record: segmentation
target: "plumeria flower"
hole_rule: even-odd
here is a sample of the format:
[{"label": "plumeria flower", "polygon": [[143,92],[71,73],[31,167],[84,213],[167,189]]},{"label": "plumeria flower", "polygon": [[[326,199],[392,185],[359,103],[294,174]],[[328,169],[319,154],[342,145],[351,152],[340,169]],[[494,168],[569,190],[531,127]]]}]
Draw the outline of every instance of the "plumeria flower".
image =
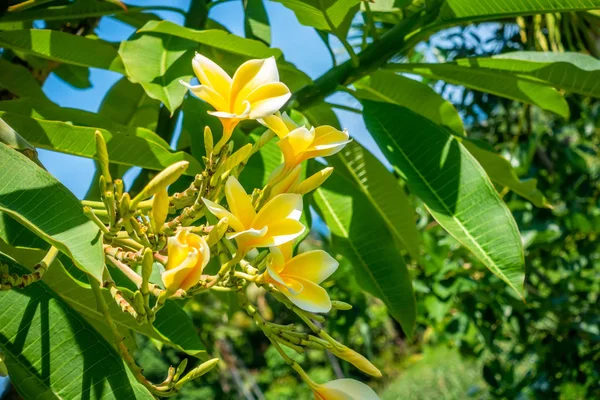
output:
[{"label": "plumeria flower", "polygon": [[272,284],[293,303],[300,308],[306,311],[312,312],[325,313],[331,310],[331,301],[326,290],[318,285],[334,273],[339,265],[337,261],[324,251],[320,250],[309,251],[292,257],[292,241],[284,246],[271,248],[267,266],[267,270],[264,276],[265,281]]},{"label": "plumeria flower", "polygon": [[184,229],[179,231],[176,235],[168,239],[168,259],[165,272],[162,273],[162,280],[167,291],[173,293],[180,289],[187,290],[199,281],[204,268],[208,263],[210,259],[210,249],[207,243],[203,237]]},{"label": "plumeria flower", "polygon": [[379,398],[375,392],[368,386],[362,383],[352,379],[339,379],[323,384],[315,384],[311,385],[315,399],[316,400],[379,400]]},{"label": "plumeria flower", "polygon": [[299,221],[302,211],[302,197],[297,194],[286,193],[278,195],[267,202],[257,214],[249,197],[239,182],[235,177],[230,176],[225,185],[225,194],[229,208],[229,211],[220,205],[207,199],[203,199],[209,211],[219,218],[226,217],[230,226],[236,232],[227,234],[227,238],[236,240],[239,251],[243,254],[253,248],[277,246],[293,240],[302,234],[306,228]]},{"label": "plumeria flower", "polygon": [[303,161],[312,158],[330,156],[340,151],[346,144],[350,142],[347,130],[340,131],[331,126],[326,125],[309,129],[303,126],[299,128],[285,113],[282,115],[274,115],[259,119],[259,122],[271,130],[280,137],[278,144],[284,156],[286,170],[290,171]]},{"label": "plumeria flower", "polygon": [[229,140],[235,127],[243,119],[258,119],[271,115],[279,110],[287,101],[292,96],[287,86],[280,82],[275,58],[249,60],[241,65],[234,74],[232,78],[217,64],[200,54],[196,54],[192,62],[192,67],[201,85],[193,86],[181,81],[194,94],[214,107],[215,111],[208,113],[219,118],[223,126],[223,136],[214,148],[216,152]]}]

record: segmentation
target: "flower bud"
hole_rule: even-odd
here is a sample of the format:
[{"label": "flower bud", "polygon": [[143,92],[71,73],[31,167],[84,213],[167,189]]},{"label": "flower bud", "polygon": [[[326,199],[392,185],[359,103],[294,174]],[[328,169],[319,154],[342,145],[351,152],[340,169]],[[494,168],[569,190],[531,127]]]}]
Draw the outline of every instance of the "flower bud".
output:
[{"label": "flower bud", "polygon": [[176,383],[175,388],[180,389],[186,382],[191,381],[205,374],[214,368],[218,364],[219,360],[218,358],[215,358],[205,362],[191,371],[183,378]]},{"label": "flower bud", "polygon": [[173,293],[180,289],[187,290],[199,282],[203,269],[208,263],[210,259],[210,249],[204,237],[198,235],[185,230],[180,230],[175,236],[168,238],[168,259],[165,272],[162,275],[162,280],[167,291]]},{"label": "flower bud", "polygon": [[166,187],[161,188],[154,196],[152,204],[151,221],[152,226],[155,233],[160,233],[163,225],[167,219],[169,208],[169,196]]},{"label": "flower bud", "polygon": [[210,247],[214,246],[224,235],[229,227],[227,218],[223,216],[219,221],[212,229],[208,235],[207,242]]},{"label": "flower bud", "polygon": [[113,182],[109,170],[109,160],[107,148],[105,140],[103,136],[99,130],[95,130],[96,150],[96,156],[98,160],[100,167],[101,172],[105,179],[105,187],[103,187],[103,191],[106,190],[106,186]]},{"label": "flower bud", "polygon": [[185,171],[189,165],[189,161],[179,161],[166,168],[154,177],[138,195],[131,201],[131,208],[135,209],[140,202],[145,199],[150,197],[160,191],[166,188],[177,180]]},{"label": "flower bud", "polygon": [[207,158],[208,156],[209,158],[212,153],[214,148],[213,141],[213,135],[211,130],[209,126],[205,126],[204,133],[204,142],[206,154]]},{"label": "flower bud", "polygon": [[290,188],[289,192],[293,193],[297,193],[303,195],[312,191],[316,189],[322,185],[326,181],[333,171],[333,167],[327,167],[319,171],[303,181],[295,184]]},{"label": "flower bud", "polygon": [[379,369],[374,366],[370,361],[363,356],[357,352],[345,346],[338,343],[338,344],[331,347],[333,348],[329,351],[339,358],[344,360],[350,363],[365,373],[366,373],[375,377],[381,377],[382,375]]},{"label": "flower bud", "polygon": [[352,309],[352,305],[345,302],[339,301],[332,301],[332,308],[337,310],[341,310],[344,311]]}]

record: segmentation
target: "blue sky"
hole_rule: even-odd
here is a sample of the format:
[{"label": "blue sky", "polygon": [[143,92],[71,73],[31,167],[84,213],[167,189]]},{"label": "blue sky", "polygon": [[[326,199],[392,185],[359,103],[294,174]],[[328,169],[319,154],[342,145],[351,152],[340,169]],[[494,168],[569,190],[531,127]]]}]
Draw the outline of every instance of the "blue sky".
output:
[{"label": "blue sky", "polygon": [[[326,48],[314,29],[300,25],[292,11],[275,2],[266,2],[267,11],[271,25],[272,45],[281,49],[287,59],[311,77],[316,78],[332,67],[332,61]],[[65,83],[53,74],[48,77],[43,88],[48,97],[59,105],[97,112],[104,96],[113,84],[120,79],[121,75],[110,71],[91,69],[90,78],[93,87],[86,89],[76,89]],[[87,191],[94,171],[93,160],[48,151],[40,150],[40,159],[47,169],[72,191],[77,197],[82,198]],[[224,25],[234,33],[244,37],[242,1],[224,2],[212,8],[209,17]],[[336,111],[344,127],[348,129],[351,135],[371,150],[379,154],[379,150],[367,133],[360,115],[346,111]],[[96,32],[103,39],[115,42],[125,40],[135,31],[132,27],[111,18],[103,18]],[[138,0],[127,3],[134,5],[167,5],[185,10],[189,8],[189,0]],[[335,103],[359,106],[350,96],[345,94],[335,94],[329,100]],[[184,15],[174,12],[159,12],[161,17],[182,24]],[[338,61],[346,59],[343,48],[339,42],[334,41],[333,45],[338,57]]]}]

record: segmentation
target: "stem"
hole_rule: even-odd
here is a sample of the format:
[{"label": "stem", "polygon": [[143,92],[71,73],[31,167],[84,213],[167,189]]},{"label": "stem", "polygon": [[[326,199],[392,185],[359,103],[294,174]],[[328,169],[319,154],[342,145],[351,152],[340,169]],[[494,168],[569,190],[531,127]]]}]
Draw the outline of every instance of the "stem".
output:
[{"label": "stem", "polygon": [[362,110],[352,107],[344,105],[337,104],[325,102],[327,103],[324,103],[333,108],[335,108],[360,114],[362,113]]},{"label": "stem", "polygon": [[347,40],[347,39],[337,28],[333,23],[326,12],[324,12],[323,15],[326,21],[329,26],[331,31],[340,41],[348,53],[349,54],[351,63],[355,68],[359,66],[360,61],[351,45]]}]

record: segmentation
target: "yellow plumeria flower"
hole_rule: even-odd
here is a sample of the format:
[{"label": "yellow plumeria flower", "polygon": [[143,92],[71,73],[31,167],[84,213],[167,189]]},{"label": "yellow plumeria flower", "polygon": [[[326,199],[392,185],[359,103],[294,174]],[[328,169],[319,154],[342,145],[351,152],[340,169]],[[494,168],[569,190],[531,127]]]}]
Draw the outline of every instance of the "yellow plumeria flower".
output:
[{"label": "yellow plumeria flower", "polygon": [[243,254],[253,248],[262,247],[277,246],[293,240],[302,234],[306,228],[299,221],[302,211],[302,197],[297,194],[280,194],[267,202],[257,214],[249,197],[239,182],[235,177],[230,176],[225,185],[225,194],[230,211],[218,204],[207,199],[203,199],[209,211],[219,218],[226,217],[230,226],[236,232],[226,234],[227,238],[236,240],[239,250]]},{"label": "yellow plumeria flower", "polygon": [[175,236],[168,238],[168,260],[165,272],[162,273],[162,280],[167,291],[173,293],[180,289],[186,290],[198,283],[202,274],[204,268],[208,263],[210,259],[210,249],[206,241],[203,237],[185,230],[181,230]]},{"label": "yellow plumeria flower", "polygon": [[264,276],[265,281],[272,284],[294,304],[305,311],[321,313],[325,313],[331,310],[331,301],[326,290],[319,285],[336,271],[339,265],[337,261],[324,251],[320,250],[309,251],[292,257],[292,242],[280,247],[272,247],[267,265],[267,270]]},{"label": "yellow plumeria flower", "polygon": [[[300,176],[302,171],[302,166],[298,165],[284,178],[273,186],[270,192],[270,198],[282,193],[295,193],[303,195],[316,189],[324,183],[333,171],[333,167],[327,167],[317,172],[306,179],[302,181]],[[279,165],[273,172],[270,179],[274,179],[283,172],[284,165]]]},{"label": "yellow plumeria flower", "polygon": [[262,118],[258,121],[278,135],[280,139],[278,144],[284,156],[285,166],[288,170],[292,170],[295,166],[308,159],[319,157],[324,157],[332,155],[340,151],[346,144],[350,142],[347,130],[340,131],[331,126],[326,125],[308,129],[305,126],[299,127],[286,115],[274,115]]},{"label": "yellow plumeria flower", "polygon": [[215,151],[219,150],[230,138],[234,128],[243,119],[258,119],[271,115],[279,110],[287,101],[292,96],[287,86],[280,82],[275,58],[249,60],[241,65],[231,78],[218,64],[200,54],[196,54],[192,62],[192,67],[201,85],[192,86],[182,81],[185,86],[189,88],[191,92],[214,107],[215,111],[208,113],[219,118],[223,126],[223,136],[215,147]]},{"label": "yellow plumeria flower", "polygon": [[352,379],[338,379],[321,385],[317,384],[311,385],[315,400],[379,400],[379,398],[375,392],[367,385]]},{"label": "yellow plumeria flower", "polygon": [[330,350],[331,354],[332,353],[339,358],[344,360],[352,364],[359,369],[364,372],[375,377],[381,377],[382,375],[381,371],[370,362],[369,360],[359,353],[339,343]]}]

